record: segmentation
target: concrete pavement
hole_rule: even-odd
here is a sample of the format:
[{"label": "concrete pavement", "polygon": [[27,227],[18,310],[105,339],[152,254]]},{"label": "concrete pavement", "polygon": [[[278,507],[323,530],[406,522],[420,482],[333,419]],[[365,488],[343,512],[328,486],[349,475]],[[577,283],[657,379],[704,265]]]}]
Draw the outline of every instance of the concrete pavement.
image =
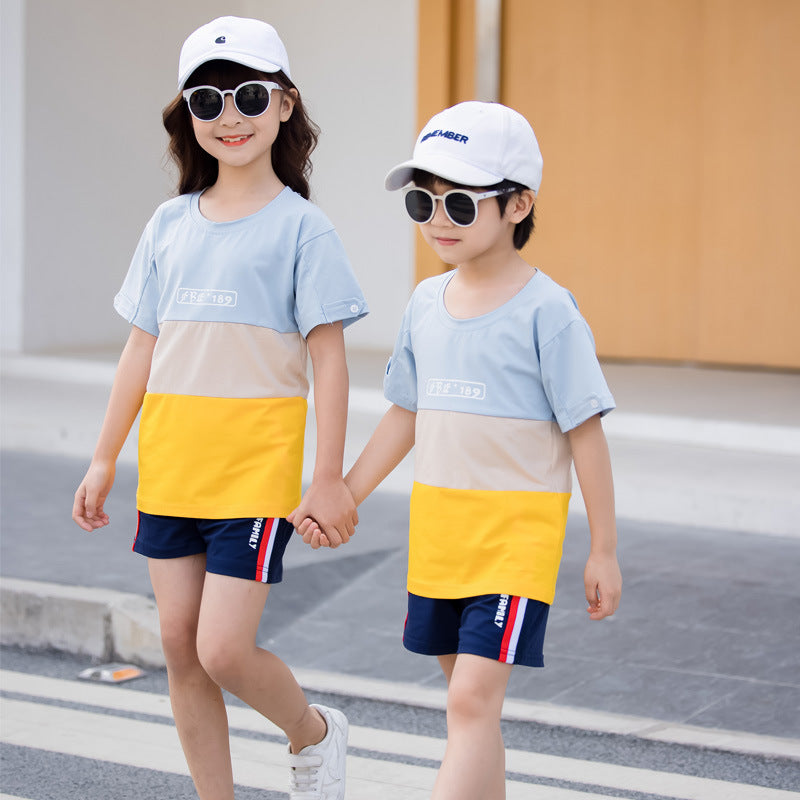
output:
[{"label": "concrete pavement", "polygon": [[[544,722],[800,758],[800,591],[795,577],[800,556],[800,432],[795,413],[800,404],[800,376],[795,374],[613,364],[603,365],[619,408],[605,419],[614,465],[625,590],[619,615],[596,625],[585,619],[581,574],[588,540],[579,492],[575,492],[558,592],[547,634],[544,670],[515,669],[505,712]],[[68,357],[6,357],[2,369],[2,641],[84,652],[88,658],[120,657],[160,664],[155,611],[143,560],[129,553],[135,518],[135,435],[125,447],[109,506],[113,524],[101,534],[83,534],[69,520],[72,493],[83,473],[99,428],[113,371],[113,355],[79,354]],[[409,458],[362,507],[358,535],[350,546],[317,553],[295,542],[287,553],[285,582],[272,591],[258,639],[294,666],[307,687],[442,706],[445,688],[434,661],[405,652],[399,640],[404,615],[405,523],[411,464]],[[351,410],[346,461],[352,463],[385,408],[379,389],[385,354],[351,353]],[[313,466],[313,413],[308,435],[307,470]]]}]

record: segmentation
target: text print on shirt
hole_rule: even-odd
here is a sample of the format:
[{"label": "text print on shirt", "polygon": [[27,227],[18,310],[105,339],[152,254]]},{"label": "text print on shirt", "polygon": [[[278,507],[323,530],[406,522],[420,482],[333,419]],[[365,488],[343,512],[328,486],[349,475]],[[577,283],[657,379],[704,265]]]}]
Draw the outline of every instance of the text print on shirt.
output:
[{"label": "text print on shirt", "polygon": [[475,382],[453,379],[431,378],[427,380],[426,389],[427,396],[443,397],[460,397],[478,400],[484,400],[486,397],[486,384],[479,382]]},{"label": "text print on shirt", "polygon": [[219,305],[229,307],[237,306],[238,294],[235,290],[209,289],[195,289],[182,287],[177,289],[176,300],[179,304],[198,305]]}]

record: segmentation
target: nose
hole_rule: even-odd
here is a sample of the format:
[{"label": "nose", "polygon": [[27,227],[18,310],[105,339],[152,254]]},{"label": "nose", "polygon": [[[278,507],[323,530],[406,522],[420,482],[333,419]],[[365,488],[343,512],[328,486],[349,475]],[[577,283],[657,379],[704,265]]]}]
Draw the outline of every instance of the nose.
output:
[{"label": "nose", "polygon": [[223,95],[223,110],[219,120],[224,123],[234,124],[241,121],[241,117],[235,105],[232,93]]},{"label": "nose", "polygon": [[444,209],[444,201],[439,199],[434,201],[435,204],[433,216],[430,221],[431,224],[440,225],[451,225],[452,223]]}]

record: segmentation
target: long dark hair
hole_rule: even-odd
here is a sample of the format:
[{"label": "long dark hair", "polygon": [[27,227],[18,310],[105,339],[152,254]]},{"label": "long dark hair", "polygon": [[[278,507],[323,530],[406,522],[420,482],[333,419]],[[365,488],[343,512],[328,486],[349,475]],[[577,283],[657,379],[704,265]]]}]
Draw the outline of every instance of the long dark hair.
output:
[{"label": "long dark hair", "polygon": [[[163,110],[162,119],[170,138],[168,150],[179,169],[178,193],[182,194],[202,190],[214,184],[218,176],[218,161],[199,145],[194,134],[190,113],[181,93]],[[279,180],[306,199],[310,197],[309,179],[312,168],[310,156],[318,141],[319,129],[307,114],[298,91],[295,98],[294,109],[288,121],[281,123],[278,135],[271,151],[272,166]],[[201,85],[211,85],[223,89],[231,89],[248,80],[268,80],[276,82],[286,89],[297,89],[284,72],[264,73],[232,61],[216,60],[202,65],[187,78],[185,88]]]}]

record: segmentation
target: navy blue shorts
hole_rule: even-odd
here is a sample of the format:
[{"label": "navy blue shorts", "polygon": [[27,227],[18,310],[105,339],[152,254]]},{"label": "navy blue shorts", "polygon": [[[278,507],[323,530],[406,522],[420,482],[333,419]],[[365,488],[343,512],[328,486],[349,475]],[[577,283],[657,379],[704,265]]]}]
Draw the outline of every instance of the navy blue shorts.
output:
[{"label": "navy blue shorts", "polygon": [[456,599],[432,599],[409,593],[408,610],[403,640],[406,649],[426,655],[471,654],[510,664],[519,664],[532,667],[543,667],[543,640],[550,606],[539,601],[513,596],[496,594]]},{"label": "navy blue shorts", "polygon": [[140,511],[138,527],[132,550],[147,557],[160,559],[175,558],[205,553],[207,572],[271,584],[281,582],[283,572],[282,556],[295,529],[284,518],[201,519],[152,515]]}]

